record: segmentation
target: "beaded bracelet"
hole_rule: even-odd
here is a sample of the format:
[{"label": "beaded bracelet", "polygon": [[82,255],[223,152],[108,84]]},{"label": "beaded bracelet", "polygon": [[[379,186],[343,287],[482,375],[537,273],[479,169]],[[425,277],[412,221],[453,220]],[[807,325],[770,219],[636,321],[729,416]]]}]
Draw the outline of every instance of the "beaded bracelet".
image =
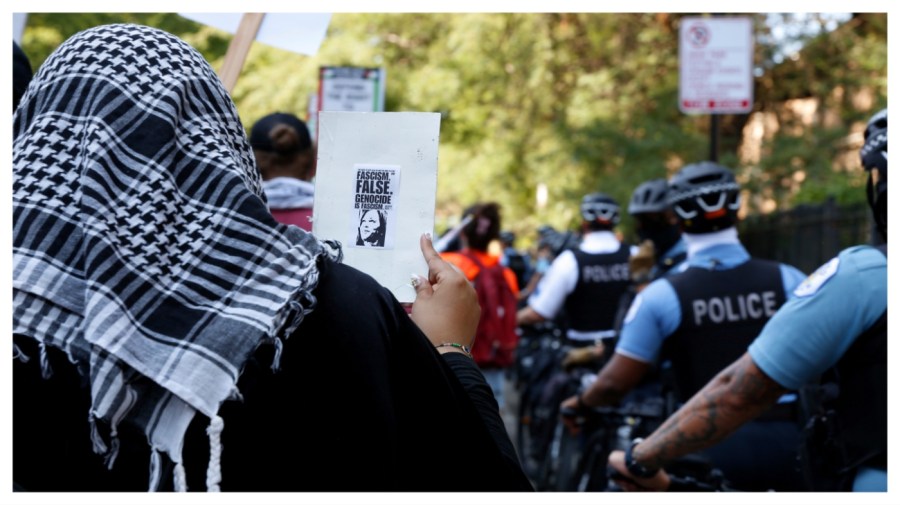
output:
[{"label": "beaded bracelet", "polygon": [[462,350],[464,354],[471,358],[472,356],[470,348],[461,344],[455,343],[442,343],[435,346],[435,348],[446,347],[453,347]]}]

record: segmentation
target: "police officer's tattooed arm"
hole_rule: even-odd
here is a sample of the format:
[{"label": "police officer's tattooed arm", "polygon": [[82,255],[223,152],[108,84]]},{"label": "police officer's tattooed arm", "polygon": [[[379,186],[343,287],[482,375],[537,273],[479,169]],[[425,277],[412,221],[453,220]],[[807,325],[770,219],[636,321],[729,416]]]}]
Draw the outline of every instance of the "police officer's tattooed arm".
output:
[{"label": "police officer's tattooed arm", "polygon": [[[656,469],[677,458],[711,446],[720,441],[741,426],[773,406],[786,389],[770,378],[756,366],[749,354],[745,354],[721,372],[651,435],[633,448],[632,456],[634,460],[649,469]],[[610,455],[609,464],[627,476],[622,450]],[[635,479],[639,484],[644,479]],[[653,484],[649,478],[647,484]]]}]

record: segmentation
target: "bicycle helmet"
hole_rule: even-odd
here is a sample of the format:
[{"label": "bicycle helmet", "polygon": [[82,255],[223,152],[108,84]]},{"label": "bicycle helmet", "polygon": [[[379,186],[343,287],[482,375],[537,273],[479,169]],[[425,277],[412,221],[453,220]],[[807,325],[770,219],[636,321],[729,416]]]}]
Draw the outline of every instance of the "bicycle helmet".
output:
[{"label": "bicycle helmet", "polygon": [[512,245],[515,241],[516,237],[514,232],[507,230],[505,230],[500,232],[499,236],[499,240],[505,245]]},{"label": "bicycle helmet", "polygon": [[557,256],[566,250],[573,250],[578,248],[580,241],[580,237],[571,231],[566,231],[564,232],[556,232],[547,238],[546,244],[549,248],[553,257]]},{"label": "bicycle helmet", "polygon": [[665,179],[660,178],[647,181],[639,185],[633,192],[628,208],[628,213],[632,215],[644,213],[657,213],[662,212],[669,208],[667,198],[668,184]]},{"label": "bicycle helmet", "polygon": [[603,193],[593,193],[584,196],[582,200],[580,208],[583,219],[588,222],[596,222],[601,225],[612,227],[619,223],[620,218],[619,213],[620,208],[617,202],[611,197]]},{"label": "bicycle helmet", "polygon": [[668,201],[673,208],[685,232],[697,234],[716,232],[735,225],[737,221],[737,213],[740,207],[740,188],[732,172],[724,166],[706,161],[685,166],[668,181]]},{"label": "bicycle helmet", "polygon": [[[883,109],[871,117],[867,125],[864,135],[864,143],[860,150],[860,159],[865,170],[870,171],[867,185],[867,198],[877,225],[883,236],[887,238],[887,109]],[[872,173],[877,170],[877,175]]]}]

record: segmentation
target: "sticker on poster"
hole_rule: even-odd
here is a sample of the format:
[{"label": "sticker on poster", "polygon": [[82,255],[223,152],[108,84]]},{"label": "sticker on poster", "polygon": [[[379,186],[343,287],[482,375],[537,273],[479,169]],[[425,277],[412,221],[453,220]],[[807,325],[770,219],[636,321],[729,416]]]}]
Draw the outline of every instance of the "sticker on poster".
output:
[{"label": "sticker on poster", "polygon": [[394,237],[396,233],[396,199],[399,194],[400,174],[400,167],[395,165],[355,164],[354,168],[356,173],[353,182],[354,204],[350,221],[353,225],[349,244],[356,247],[390,249],[394,248]]}]

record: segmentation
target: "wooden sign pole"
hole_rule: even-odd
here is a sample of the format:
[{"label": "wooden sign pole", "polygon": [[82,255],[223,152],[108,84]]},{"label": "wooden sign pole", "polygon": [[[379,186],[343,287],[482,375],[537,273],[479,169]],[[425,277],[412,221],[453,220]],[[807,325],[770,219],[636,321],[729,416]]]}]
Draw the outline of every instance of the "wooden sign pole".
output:
[{"label": "wooden sign pole", "polygon": [[265,15],[264,13],[245,13],[242,17],[239,26],[235,35],[228,47],[223,64],[219,72],[219,76],[227,91],[231,93],[235,85],[253,41],[255,40],[258,31]]}]

